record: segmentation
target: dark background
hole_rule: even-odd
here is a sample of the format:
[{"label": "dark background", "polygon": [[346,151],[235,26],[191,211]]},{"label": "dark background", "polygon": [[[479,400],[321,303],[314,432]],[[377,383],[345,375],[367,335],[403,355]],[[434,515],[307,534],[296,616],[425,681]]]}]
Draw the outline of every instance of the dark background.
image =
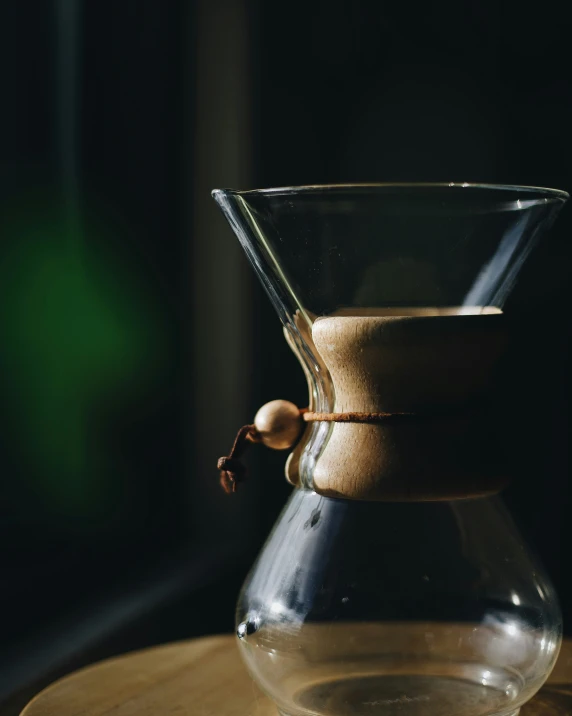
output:
[{"label": "dark background", "polygon": [[[0,4],[0,408],[0,697],[19,705],[39,685],[80,664],[121,651],[173,639],[231,630],[238,588],[289,492],[282,477],[284,456],[260,450],[251,456],[252,478],[241,494],[229,499],[218,490],[215,461],[262,402],[281,396],[305,404],[305,381],[282,336],[280,324],[208,194],[216,186],[253,187],[361,181],[461,181],[529,184],[572,190],[572,56],[562,2],[528,9],[515,1],[397,3],[369,0],[273,3],[260,0],[25,0]],[[568,207],[528,263],[506,308],[515,323],[514,340],[505,368],[508,399],[503,424],[516,478],[504,496],[526,537],[539,554],[561,597],[567,634],[572,628],[572,582],[567,559],[571,544],[569,454],[571,213]]]}]

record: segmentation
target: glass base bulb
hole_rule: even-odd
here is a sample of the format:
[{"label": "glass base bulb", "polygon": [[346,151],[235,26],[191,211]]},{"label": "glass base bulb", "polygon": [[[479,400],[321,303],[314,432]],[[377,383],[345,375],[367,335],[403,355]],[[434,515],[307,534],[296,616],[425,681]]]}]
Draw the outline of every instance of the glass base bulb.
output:
[{"label": "glass base bulb", "polygon": [[531,561],[510,518],[498,497],[442,502],[406,503],[364,502],[326,498],[308,490],[295,490],[241,593],[237,614],[237,634],[242,654],[254,679],[287,716],[373,716],[397,713],[401,716],[507,716],[514,713],[539,689],[555,662],[561,639],[560,614],[554,592],[538,566]]}]

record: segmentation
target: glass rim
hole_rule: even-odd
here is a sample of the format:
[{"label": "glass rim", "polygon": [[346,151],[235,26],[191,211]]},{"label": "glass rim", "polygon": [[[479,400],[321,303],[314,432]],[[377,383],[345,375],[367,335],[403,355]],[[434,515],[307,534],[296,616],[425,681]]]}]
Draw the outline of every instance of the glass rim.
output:
[{"label": "glass rim", "polygon": [[214,189],[211,193],[213,197],[222,194],[244,197],[255,196],[275,196],[301,194],[325,193],[342,191],[351,192],[367,191],[383,193],[388,190],[415,189],[469,189],[473,195],[481,190],[502,192],[507,191],[529,195],[536,195],[539,200],[557,200],[565,202],[570,198],[570,194],[563,190],[544,187],[521,185],[482,183],[462,182],[376,182],[372,183],[348,183],[287,186],[258,189],[239,190],[228,188]]}]

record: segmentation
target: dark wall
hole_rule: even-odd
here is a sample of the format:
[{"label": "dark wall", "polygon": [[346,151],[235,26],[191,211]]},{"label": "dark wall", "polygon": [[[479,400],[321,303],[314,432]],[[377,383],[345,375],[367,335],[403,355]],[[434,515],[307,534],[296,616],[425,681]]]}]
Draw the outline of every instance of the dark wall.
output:
[{"label": "dark wall", "polygon": [[0,124],[0,565],[3,585],[1,600],[0,640],[4,649],[12,639],[33,633],[42,624],[67,615],[81,603],[129,576],[137,567],[160,563],[164,555],[194,535],[185,510],[191,468],[185,461],[184,404],[191,400],[183,336],[192,328],[184,316],[188,175],[185,169],[193,129],[186,96],[193,88],[193,69],[187,62],[186,46],[192,42],[192,5],[185,3],[62,2],[4,3],[0,9],[0,58],[2,89]]}]

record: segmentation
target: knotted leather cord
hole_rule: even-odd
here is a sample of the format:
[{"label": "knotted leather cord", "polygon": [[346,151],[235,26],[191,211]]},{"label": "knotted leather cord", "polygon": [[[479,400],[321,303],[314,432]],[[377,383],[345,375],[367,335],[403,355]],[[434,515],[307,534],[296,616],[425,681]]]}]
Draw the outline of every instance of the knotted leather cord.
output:
[{"label": "knotted leather cord", "polygon": [[240,459],[249,445],[249,444],[261,442],[261,436],[254,424],[243,426],[238,432],[230,452],[228,456],[219,458],[217,466],[220,471],[220,481],[223,488],[227,494],[236,492],[238,484],[244,479],[246,472],[246,468]]},{"label": "knotted leather cord", "polygon": [[[236,492],[239,483],[244,481],[247,470],[241,458],[250,444],[262,442],[262,436],[254,424],[243,426],[238,432],[229,455],[219,458],[217,465],[220,472],[220,481],[225,492],[230,493]],[[300,409],[300,415],[305,422],[375,423],[398,423],[413,418],[430,417],[412,413],[362,412],[322,413],[312,412],[307,409]]]}]

